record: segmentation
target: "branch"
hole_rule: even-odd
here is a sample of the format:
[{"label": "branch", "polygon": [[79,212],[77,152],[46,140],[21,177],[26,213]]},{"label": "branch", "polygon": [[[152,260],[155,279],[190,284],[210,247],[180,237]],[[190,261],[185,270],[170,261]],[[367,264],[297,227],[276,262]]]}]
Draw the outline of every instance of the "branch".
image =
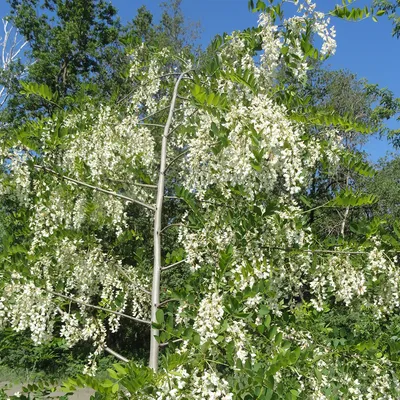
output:
[{"label": "branch", "polygon": [[185,226],[184,224],[180,223],[174,223],[167,225],[163,228],[161,229],[160,233],[162,233],[166,230],[171,227],[178,226]]},{"label": "branch", "polygon": [[350,251],[336,250],[314,249],[305,249],[289,248],[271,247],[267,246],[263,246],[263,248],[267,249],[284,251],[287,252],[313,253],[332,254],[342,254],[355,255],[366,254],[370,254],[370,252],[366,251]]},{"label": "branch", "polygon": [[[165,347],[169,345],[171,343],[169,342],[163,342],[165,343],[161,343],[160,346],[161,347]],[[170,342],[172,343],[177,343],[183,341],[183,339],[176,339],[172,341]]]},{"label": "branch", "polygon": [[[345,231],[346,221],[351,207],[347,206],[344,214],[343,220],[341,226],[341,234],[344,239],[345,236]],[[349,174],[348,172],[346,179],[346,189],[348,188],[349,184]]]},{"label": "branch", "polygon": [[125,362],[129,362],[129,360],[113,350],[107,347],[105,347],[104,350],[115,357],[121,361]]},{"label": "branch", "polygon": [[46,167],[34,164],[35,169],[41,169],[48,172],[60,177],[61,178],[81,186],[83,186],[94,190],[100,192],[122,199],[129,202],[138,204],[153,211],[155,211],[154,207],[146,203],[128,197],[109,190],[104,189],[96,186],[85,183],[61,174],[56,171]]},{"label": "branch", "polygon": [[42,289],[53,295],[59,297],[69,300],[78,304],[79,304],[92,308],[103,311],[129,319],[138,322],[151,325],[151,321],[144,320],[137,318],[131,316],[123,313],[102,307],[90,304],[78,299],[59,293],[44,289]]},{"label": "branch", "polygon": [[167,300],[160,302],[158,305],[159,308],[169,303],[169,302],[176,301],[181,301],[178,299],[167,299]]},{"label": "branch", "polygon": [[159,124],[147,123],[139,123],[139,126],[151,126],[164,128],[164,125]]},{"label": "branch", "polygon": [[162,271],[165,271],[170,269],[181,264],[186,262],[186,260],[182,260],[180,261],[167,266],[161,268]]},{"label": "branch", "polygon": [[137,283],[132,280],[127,273],[122,267],[118,267],[118,268],[122,273],[129,281],[130,282],[140,290],[145,293],[149,295],[151,295],[151,292],[144,288],[140,286],[137,286]]},{"label": "branch", "polygon": [[181,157],[186,154],[190,151],[190,149],[186,149],[186,150],[177,155],[168,165],[165,169],[164,172],[165,175],[167,172],[174,163]]},{"label": "branch", "polygon": [[124,184],[128,184],[140,187],[150,188],[155,189],[157,188],[157,186],[152,184],[146,184],[138,182],[132,182],[116,179],[107,178],[107,180],[111,182],[115,182]]},{"label": "branch", "polygon": [[167,106],[163,108],[154,112],[154,113],[148,115],[144,117],[139,119],[138,121],[139,123],[147,119],[152,117],[153,116],[157,115],[157,114],[167,110],[171,107],[169,106]]}]

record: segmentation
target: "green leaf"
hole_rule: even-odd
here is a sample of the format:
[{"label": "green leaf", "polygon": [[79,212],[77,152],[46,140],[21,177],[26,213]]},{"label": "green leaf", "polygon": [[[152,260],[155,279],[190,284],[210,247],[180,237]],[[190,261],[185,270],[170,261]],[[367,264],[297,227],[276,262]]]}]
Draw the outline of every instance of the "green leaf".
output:
[{"label": "green leaf", "polygon": [[114,369],[115,368],[119,375],[123,376],[127,374],[128,373],[128,369],[123,367],[121,364],[116,363],[114,364],[113,365]]},{"label": "green leaf", "polygon": [[119,385],[120,384],[116,383],[112,386],[111,392],[112,390],[112,393],[116,393],[119,389]]},{"label": "green leaf", "polygon": [[300,357],[301,351],[300,347],[296,347],[293,351],[290,352],[289,356],[289,360],[290,364],[295,364],[299,358]]},{"label": "green leaf", "polygon": [[377,196],[372,194],[364,194],[359,192],[355,192],[350,189],[346,189],[339,194],[327,204],[328,207],[356,207],[368,205],[371,205],[375,203],[379,200]]},{"label": "green leaf", "polygon": [[269,333],[269,339],[272,340],[275,336],[277,332],[277,327],[275,326],[273,327],[272,327]]},{"label": "green leaf", "polygon": [[318,368],[316,368],[314,369],[315,375],[316,377],[319,382],[322,380],[322,375]]},{"label": "green leaf", "polygon": [[114,385],[114,382],[110,381],[112,380],[107,379],[101,383],[101,386],[106,388],[111,387]]},{"label": "green leaf", "polygon": [[164,311],[162,309],[158,309],[156,312],[156,320],[158,324],[163,324],[164,320]]},{"label": "green leaf", "polygon": [[116,371],[112,369],[107,369],[108,372],[110,377],[117,380],[119,379],[118,375]]},{"label": "green leaf", "polygon": [[279,332],[275,337],[275,345],[279,346],[281,344],[282,340],[283,337],[281,332]]},{"label": "green leaf", "polygon": [[263,316],[265,315],[269,315],[269,311],[270,311],[268,307],[264,305],[262,305],[260,306],[259,315]]}]

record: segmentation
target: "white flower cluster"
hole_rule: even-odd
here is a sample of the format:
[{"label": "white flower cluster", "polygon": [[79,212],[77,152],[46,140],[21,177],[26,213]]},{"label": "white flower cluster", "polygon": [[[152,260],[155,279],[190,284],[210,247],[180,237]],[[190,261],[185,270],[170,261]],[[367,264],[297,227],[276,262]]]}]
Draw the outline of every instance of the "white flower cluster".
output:
[{"label": "white flower cluster", "polygon": [[35,344],[40,344],[47,341],[52,338],[54,323],[54,317],[57,313],[55,305],[52,300],[51,294],[44,292],[39,288],[35,286],[33,282],[27,282],[19,273],[14,273],[11,278],[11,283],[4,288],[0,302],[1,317],[0,326],[10,325],[16,332],[22,332],[28,329],[30,330],[32,339]]},{"label": "white flower cluster", "polygon": [[157,400],[184,400],[188,398],[195,400],[233,400],[233,395],[230,391],[228,382],[224,379],[217,372],[212,369],[208,369],[200,371],[198,370],[191,371],[190,373],[180,366],[173,374],[168,374],[160,386],[156,395]]},{"label": "white flower cluster", "polygon": [[200,339],[201,345],[208,341],[210,341],[216,345],[216,339],[218,335],[216,332],[221,324],[224,313],[222,302],[222,296],[216,293],[211,293],[213,294],[206,295],[200,303],[196,320],[194,324],[194,328],[200,335]]},{"label": "white flower cluster", "polygon": [[20,145],[12,149],[5,151],[0,151],[0,163],[7,172],[0,175],[0,195],[10,196],[20,203],[23,206],[30,206],[31,178],[29,168],[26,162],[31,159],[29,152],[22,146]]}]

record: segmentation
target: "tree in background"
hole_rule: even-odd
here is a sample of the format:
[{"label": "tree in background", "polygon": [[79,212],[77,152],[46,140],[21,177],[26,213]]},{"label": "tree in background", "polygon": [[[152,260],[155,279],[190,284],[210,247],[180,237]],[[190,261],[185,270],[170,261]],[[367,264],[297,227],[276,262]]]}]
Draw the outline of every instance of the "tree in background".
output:
[{"label": "tree in background", "polygon": [[2,19],[3,31],[0,37],[0,47],[1,51],[0,66],[0,110],[4,106],[7,101],[10,92],[17,82],[18,80],[22,78],[23,74],[26,70],[26,66],[24,67],[20,61],[21,53],[28,42],[23,40],[16,29],[12,27],[8,20]]},{"label": "tree in background", "polygon": [[378,15],[387,15],[394,25],[393,30],[393,36],[400,37],[400,18],[397,11],[400,6],[400,0],[374,0],[373,4],[378,10]]},{"label": "tree in background", "polygon": [[[79,1],[55,0],[47,1],[9,0],[11,11],[9,19],[29,43],[28,59],[34,60],[23,82],[29,83],[46,84],[58,97],[58,105],[62,106],[70,100],[67,96],[72,96],[82,90],[89,91],[92,96],[100,93],[102,98],[115,96],[122,98],[133,89],[125,86],[130,63],[130,52],[144,40],[173,49],[178,53],[182,51],[191,51],[191,43],[196,31],[186,26],[180,7],[180,0],[164,5],[160,23],[154,24],[152,14],[144,7],[140,8],[136,17],[124,27],[117,18],[117,10],[107,1],[101,0]],[[20,94],[22,87],[16,87],[10,95],[7,108],[1,118],[10,121],[23,121],[45,114],[50,115],[56,105],[43,102],[37,97],[26,98]]]}]

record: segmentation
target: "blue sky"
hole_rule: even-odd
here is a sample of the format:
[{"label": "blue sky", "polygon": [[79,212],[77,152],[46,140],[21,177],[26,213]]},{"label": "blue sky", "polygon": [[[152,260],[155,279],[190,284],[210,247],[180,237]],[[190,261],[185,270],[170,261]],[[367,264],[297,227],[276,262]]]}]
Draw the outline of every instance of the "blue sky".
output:
[{"label": "blue sky", "polygon": [[[338,46],[336,55],[327,61],[332,69],[347,69],[357,74],[358,78],[365,78],[371,83],[376,83],[393,91],[397,97],[400,97],[400,39],[393,38],[391,34],[392,26],[386,17],[381,17],[376,24],[370,19],[358,22],[350,22],[334,19],[333,22],[336,28]],[[185,16],[192,21],[200,21],[202,30],[200,43],[205,46],[217,34],[245,28],[256,24],[258,17],[247,10],[247,0],[183,0],[182,6]],[[137,8],[145,4],[157,19],[160,15],[159,0],[110,0],[118,9],[123,23],[135,17]],[[371,159],[376,160],[392,148],[384,141],[373,139],[366,145],[366,151],[371,154]],[[318,7],[326,12],[333,8],[338,1],[330,0],[316,0]],[[8,7],[5,0],[0,0],[0,16],[6,15]],[[356,0],[353,5],[362,7],[370,4],[373,0]],[[393,128],[400,124],[392,120],[389,125]]]}]

